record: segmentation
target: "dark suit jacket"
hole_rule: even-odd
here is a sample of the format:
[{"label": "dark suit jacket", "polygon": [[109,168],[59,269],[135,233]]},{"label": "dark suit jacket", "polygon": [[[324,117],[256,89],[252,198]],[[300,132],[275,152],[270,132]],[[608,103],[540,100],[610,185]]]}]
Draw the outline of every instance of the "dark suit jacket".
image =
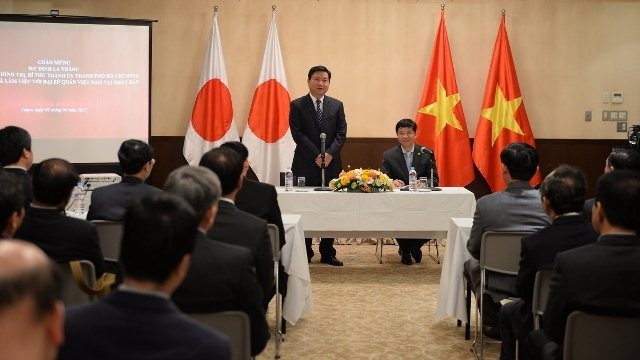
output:
[{"label": "dark suit jacket", "polygon": [[94,264],[97,277],[101,276],[104,271],[104,260],[99,244],[96,226],[90,222],[66,216],[63,210],[57,209],[46,209],[31,207],[27,209],[23,223],[16,233],[15,238],[27,240],[37,245],[52,259],[58,263],[62,263],[74,260],[89,260]]},{"label": "dark suit jacket", "polygon": [[228,244],[209,239],[204,233],[199,232],[191,260],[191,264],[185,279],[173,295],[173,299],[178,307],[186,313],[199,313],[229,311],[244,311],[248,316],[251,323],[251,341],[252,355],[257,355],[263,350],[270,336],[265,314],[262,304],[263,295],[260,286],[257,282],[251,254],[247,248]]},{"label": "dark suit jacket", "polygon": [[27,209],[32,201],[33,200],[32,195],[32,176],[25,170],[21,168],[15,167],[5,167],[4,169],[18,176],[22,180],[23,184],[24,195],[25,197],[24,208]]},{"label": "dark suit jacket", "polygon": [[152,192],[161,190],[146,184],[138,178],[131,176],[124,176],[122,182],[98,188],[92,191],[91,198],[91,202],[87,216],[87,220],[106,220],[123,221],[126,208],[145,195]]},{"label": "dark suit jacket", "polygon": [[566,320],[571,311],[578,310],[598,314],[628,316],[640,316],[640,288],[636,282],[640,277],[640,237],[633,235],[602,235],[596,243],[563,252],[557,255],[551,281],[549,298],[543,319],[544,333],[554,342],[562,346],[564,338]]},{"label": "dark suit jacket", "polygon": [[533,234],[522,238],[521,243],[521,254],[520,267],[517,278],[516,287],[516,292],[526,303],[530,315],[536,272],[541,269],[551,269],[557,253],[596,242],[598,235],[593,229],[590,223],[585,221],[581,214],[575,215],[561,216],[556,218],[551,225]]},{"label": "dark suit jacket", "polygon": [[270,293],[274,283],[274,277],[273,254],[270,241],[267,230],[267,222],[255,216],[240,210],[233,204],[225,200],[221,200],[218,205],[218,210],[213,227],[207,234],[209,238],[230,244],[244,247],[249,249],[252,255],[253,265],[255,266],[257,279],[262,289],[263,296]]},{"label": "dark suit jacket", "polygon": [[276,189],[273,185],[248,179],[245,179],[242,187],[238,193],[235,200],[236,207],[241,210],[256,216],[265,220],[269,223],[274,224],[279,228],[279,245],[281,249],[285,244],[285,232],[282,220],[282,217],[278,202]]},{"label": "dark suit jacket", "polygon": [[[400,145],[399,144],[387,150],[383,153],[382,168],[382,172],[386,174],[393,179],[401,179],[407,186],[409,182],[408,175],[409,170],[407,168],[404,156]],[[433,185],[438,186],[439,180],[434,155],[432,150],[427,148],[426,154],[419,151],[423,146],[416,143],[414,147],[412,162],[412,166],[415,168],[418,178],[423,177],[431,178],[431,169],[433,169]]]},{"label": "dark suit jacket", "polygon": [[189,359],[198,360],[203,359],[231,359],[229,343],[226,336],[211,328],[196,322],[178,311],[170,300],[156,296],[117,290],[98,302],[67,310],[65,322],[65,341],[60,350],[58,359],[150,359],[160,360]]},{"label": "dark suit jacket", "polygon": [[332,155],[333,159],[325,170],[325,187],[331,179],[337,177],[342,170],[340,152],[345,142],[347,129],[343,103],[336,99],[325,95],[323,101],[323,115],[324,129],[320,129],[316,117],[315,105],[308,94],[292,101],[290,106],[289,123],[292,135],[296,145],[292,165],[292,171],[295,177],[302,176],[306,177],[306,186],[319,186],[321,182],[321,170],[315,163],[315,158],[320,154],[321,146],[320,135],[323,131],[326,135],[325,145],[326,151]]}]

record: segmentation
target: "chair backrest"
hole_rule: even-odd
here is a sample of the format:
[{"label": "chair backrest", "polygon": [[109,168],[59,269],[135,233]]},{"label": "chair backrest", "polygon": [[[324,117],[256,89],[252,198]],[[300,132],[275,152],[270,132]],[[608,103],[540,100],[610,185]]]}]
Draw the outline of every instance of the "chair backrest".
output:
[{"label": "chair backrest", "polygon": [[483,233],[481,241],[480,267],[482,279],[481,283],[484,283],[485,288],[490,289],[494,292],[503,293],[511,296],[515,296],[515,281],[519,268],[521,242],[521,238],[531,232],[502,232],[488,231]]},{"label": "chair backrest", "polygon": [[279,261],[280,259],[280,254],[279,235],[279,231],[278,227],[274,224],[269,223],[268,225],[267,223],[267,228],[271,243],[273,254],[273,260],[275,261]]},{"label": "chair backrest", "polygon": [[193,313],[188,315],[195,320],[214,328],[229,337],[230,344],[233,360],[247,360],[251,358],[250,325],[249,319],[245,312],[238,311],[225,311],[227,312],[205,313]]},{"label": "chair backrest", "polygon": [[119,260],[121,245],[123,230],[123,223],[118,221],[96,220],[91,221],[96,224],[99,237],[99,241],[104,259],[116,262]]},{"label": "chair backrest", "polygon": [[[62,296],[63,303],[67,306],[85,304],[95,300],[96,296],[88,293],[82,288],[96,288],[96,278],[94,265],[91,261],[85,260],[76,260],[71,262],[60,264],[64,280]],[[73,267],[72,263],[79,263],[80,273],[77,272],[78,267]]]},{"label": "chair backrest", "polygon": [[532,303],[532,312],[534,323],[534,329],[540,329],[540,317],[544,312],[549,294],[549,290],[550,286],[552,270],[550,269],[545,269],[537,271],[534,284],[534,289]]},{"label": "chair backrest", "polygon": [[638,338],[640,334],[640,317],[631,318],[627,317],[615,317],[589,314],[579,311],[574,311],[568,316],[565,332],[563,358],[567,360],[618,359],[637,359],[640,355],[640,342]]}]

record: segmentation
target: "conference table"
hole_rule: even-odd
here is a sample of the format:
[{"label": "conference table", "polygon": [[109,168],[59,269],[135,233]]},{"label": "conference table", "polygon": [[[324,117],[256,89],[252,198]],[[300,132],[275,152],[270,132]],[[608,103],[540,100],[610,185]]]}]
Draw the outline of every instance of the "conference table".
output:
[{"label": "conference table", "polygon": [[463,271],[463,265],[465,261],[471,258],[471,254],[467,251],[466,244],[470,236],[471,229],[473,222],[473,218],[468,217],[466,218],[451,218],[449,222],[449,229],[447,239],[447,248],[443,262],[440,281],[440,288],[435,316],[436,323],[448,316],[452,316],[466,324],[466,310]]},{"label": "conference table", "polygon": [[311,312],[313,308],[313,301],[311,285],[311,281],[304,240],[304,233],[300,221],[302,215],[296,214],[287,214],[283,213],[282,216],[285,233],[285,244],[281,250],[281,261],[286,273],[288,274],[287,289],[287,295],[284,299],[282,317],[294,326],[299,318]]},{"label": "conference table", "polygon": [[305,237],[340,237],[373,238],[395,237],[406,238],[426,238],[443,239],[447,236],[449,220],[453,217],[472,217],[475,210],[476,199],[473,193],[462,187],[444,187],[439,191],[402,191],[398,190],[376,193],[369,193],[314,191],[312,187],[296,188],[292,191],[285,191],[284,187],[277,187],[279,205],[283,213],[300,214]]}]

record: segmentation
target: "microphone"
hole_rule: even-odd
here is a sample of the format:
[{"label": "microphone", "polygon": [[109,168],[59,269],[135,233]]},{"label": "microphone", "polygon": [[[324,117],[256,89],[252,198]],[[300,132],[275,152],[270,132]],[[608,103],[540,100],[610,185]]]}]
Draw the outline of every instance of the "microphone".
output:
[{"label": "microphone", "polygon": [[423,154],[428,154],[426,153],[431,154],[432,152],[432,151],[423,146],[423,147],[420,148],[419,152]]},{"label": "microphone", "polygon": [[324,159],[325,149],[325,143],[326,135],[325,133],[321,133],[320,136],[321,144],[321,148],[320,152],[323,159]]}]

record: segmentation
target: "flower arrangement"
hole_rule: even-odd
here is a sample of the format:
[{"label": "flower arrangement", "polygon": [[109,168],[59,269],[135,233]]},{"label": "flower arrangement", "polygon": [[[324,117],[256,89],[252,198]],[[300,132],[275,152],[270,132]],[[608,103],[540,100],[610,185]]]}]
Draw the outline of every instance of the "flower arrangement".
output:
[{"label": "flower arrangement", "polygon": [[393,190],[393,181],[386,175],[378,170],[358,168],[347,172],[343,171],[340,173],[338,178],[334,179],[329,182],[329,188],[334,191],[366,192],[366,193]]}]

